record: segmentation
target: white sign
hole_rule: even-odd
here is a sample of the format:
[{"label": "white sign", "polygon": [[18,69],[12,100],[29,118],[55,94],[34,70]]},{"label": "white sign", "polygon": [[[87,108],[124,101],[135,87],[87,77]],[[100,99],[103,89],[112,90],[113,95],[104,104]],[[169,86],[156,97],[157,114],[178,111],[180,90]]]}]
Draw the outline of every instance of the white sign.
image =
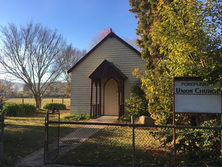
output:
[{"label": "white sign", "polygon": [[174,81],[174,95],[175,113],[203,113],[222,114],[222,106],[221,91],[219,90],[214,89],[222,86],[220,82],[217,83],[213,86],[209,87],[208,83],[198,80],[198,78],[195,82],[193,77],[190,81],[188,77],[184,79],[182,78],[175,78]]}]

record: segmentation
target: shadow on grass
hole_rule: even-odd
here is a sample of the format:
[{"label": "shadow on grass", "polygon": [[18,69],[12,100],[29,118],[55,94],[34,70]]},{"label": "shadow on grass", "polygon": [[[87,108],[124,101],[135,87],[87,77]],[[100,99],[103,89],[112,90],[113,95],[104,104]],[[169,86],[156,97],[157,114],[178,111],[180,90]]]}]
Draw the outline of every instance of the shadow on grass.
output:
[{"label": "shadow on grass", "polygon": [[[0,165],[11,165],[18,159],[25,156],[30,153],[38,149],[39,148],[43,147],[44,143],[44,125],[40,126],[26,125],[21,125],[9,124],[5,127],[4,134],[4,159]],[[75,130],[78,127],[63,126],[59,128],[63,133],[60,134],[61,137]],[[58,135],[57,129],[59,129],[56,127],[50,127],[51,132],[50,134],[51,140],[55,140]]]},{"label": "shadow on grass", "polygon": [[4,134],[4,158],[5,162],[3,162],[7,165],[13,163],[14,161],[43,146],[44,127],[42,126],[34,126],[16,125],[10,124],[5,127]]},{"label": "shadow on grass", "polygon": [[[132,159],[132,136],[131,132],[132,132],[131,128],[127,127],[114,127],[110,126],[100,130],[100,131],[93,135],[87,140],[74,149],[69,152],[59,159],[57,162],[73,163],[78,164],[104,165],[115,166],[133,166]],[[173,157],[172,153],[168,152],[166,154],[166,150],[159,149],[158,147],[153,151],[153,147],[148,145],[143,146],[140,141],[136,147],[135,156],[135,160],[136,166],[169,166],[173,165],[171,160],[170,162],[169,160]],[[139,139],[143,140],[149,132],[146,130],[139,134]],[[144,142],[149,142],[146,138]],[[167,159],[168,161],[164,161]]]}]

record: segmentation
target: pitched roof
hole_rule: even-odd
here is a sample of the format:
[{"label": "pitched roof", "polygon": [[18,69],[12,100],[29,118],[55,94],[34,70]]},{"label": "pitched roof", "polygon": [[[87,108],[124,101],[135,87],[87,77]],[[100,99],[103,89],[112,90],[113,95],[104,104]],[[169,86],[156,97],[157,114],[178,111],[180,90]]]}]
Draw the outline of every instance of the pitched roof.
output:
[{"label": "pitched roof", "polygon": [[113,37],[117,38],[117,39],[128,47],[133,51],[139,55],[140,57],[141,55],[141,53],[133,47],[118,36],[114,33],[112,31],[102,40],[93,48],[84,56],[72,67],[67,71],[69,73],[76,67],[85,59],[96,49],[105,41],[109,38],[113,38]]},{"label": "pitched roof", "polygon": [[127,79],[127,76],[122,73],[114,64],[105,59],[104,59],[96,69],[90,74],[89,78],[93,79],[106,78],[112,78]]}]

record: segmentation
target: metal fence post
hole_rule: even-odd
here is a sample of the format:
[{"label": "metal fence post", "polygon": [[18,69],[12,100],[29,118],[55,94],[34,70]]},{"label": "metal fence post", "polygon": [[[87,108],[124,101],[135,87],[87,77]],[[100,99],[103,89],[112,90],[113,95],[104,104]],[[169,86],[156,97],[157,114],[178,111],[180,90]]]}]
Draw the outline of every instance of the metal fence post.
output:
[{"label": "metal fence post", "polygon": [[[135,137],[134,130],[134,126],[132,126],[132,156],[133,160],[132,158],[133,162],[133,166],[135,166]],[[135,116],[131,115],[131,124],[134,125],[134,117]]]},{"label": "metal fence post", "polygon": [[44,146],[44,165],[47,160],[48,162],[48,119],[49,121],[48,117],[49,115],[47,112],[45,120],[45,131]]},{"label": "metal fence post", "polygon": [[1,123],[2,121],[1,130],[1,159],[3,159],[3,154],[4,140],[4,112],[2,112],[1,117]]},{"label": "metal fence post", "polygon": [[[222,164],[222,130],[220,130],[221,136],[221,166]],[[221,116],[221,128],[222,126],[222,114]]]},{"label": "metal fence post", "polygon": [[[59,153],[59,147],[60,133],[60,123],[58,123],[58,155]],[[60,114],[59,110],[57,110],[58,114],[58,122],[60,122]]]}]

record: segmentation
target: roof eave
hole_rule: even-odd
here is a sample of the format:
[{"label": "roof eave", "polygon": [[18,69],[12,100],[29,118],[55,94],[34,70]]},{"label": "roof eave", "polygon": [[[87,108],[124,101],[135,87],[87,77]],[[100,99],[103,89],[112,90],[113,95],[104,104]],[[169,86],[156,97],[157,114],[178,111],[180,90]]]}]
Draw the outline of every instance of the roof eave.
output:
[{"label": "roof eave", "polygon": [[132,46],[116,35],[115,33],[111,32],[103,39],[95,46],[84,56],[74,65],[72,65],[74,66],[70,68],[67,72],[68,73],[72,72],[72,70],[76,67],[85,59],[95,50],[103,43],[106,39],[115,37],[119,40],[124,44],[127,46],[136,53],[140,56],[141,56],[141,53]]}]

